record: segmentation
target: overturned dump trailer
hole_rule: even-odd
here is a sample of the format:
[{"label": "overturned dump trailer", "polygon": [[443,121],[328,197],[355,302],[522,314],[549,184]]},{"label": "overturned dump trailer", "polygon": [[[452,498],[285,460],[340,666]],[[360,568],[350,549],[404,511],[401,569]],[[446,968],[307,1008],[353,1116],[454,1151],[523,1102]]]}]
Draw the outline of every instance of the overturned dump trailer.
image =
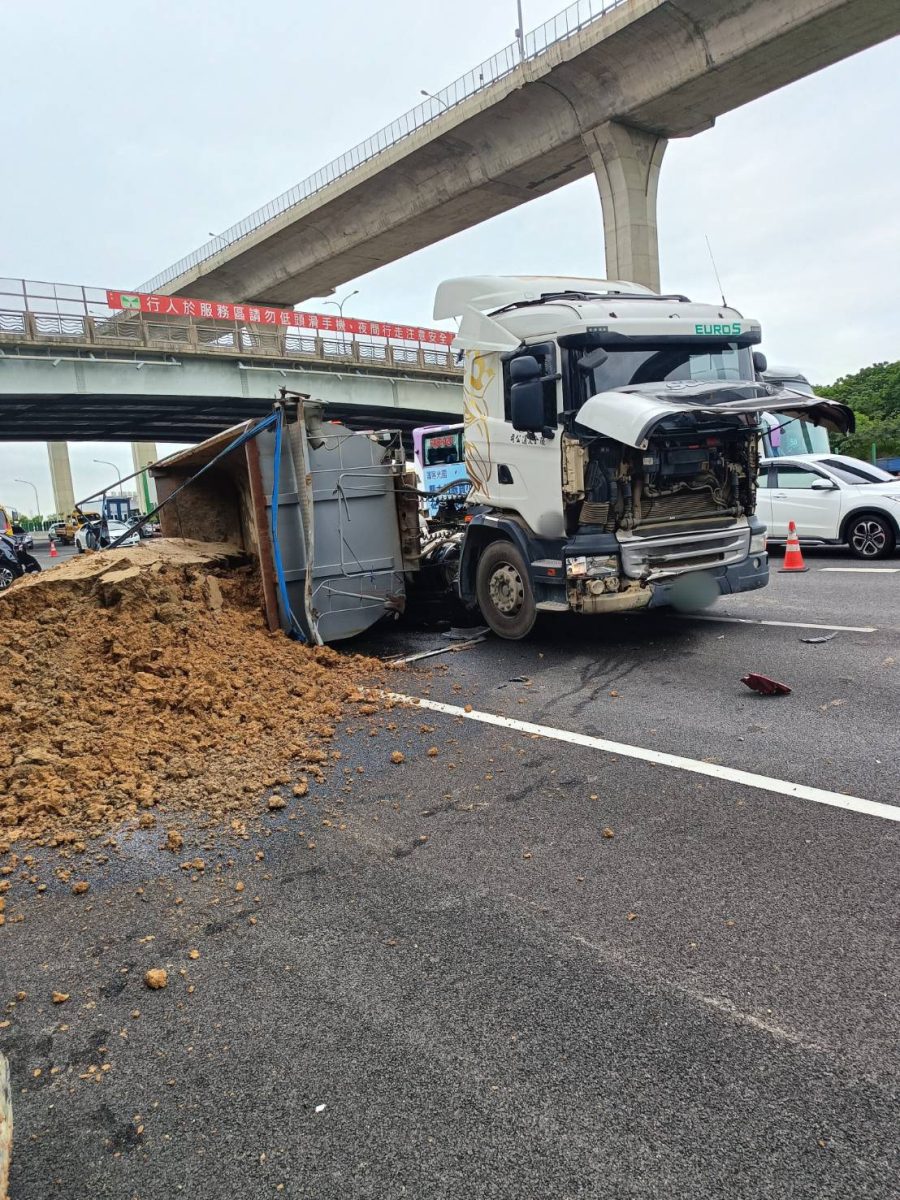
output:
[{"label": "overturned dump trailer", "polygon": [[[160,503],[162,535],[237,543],[259,561],[265,614],[269,626],[319,644],[334,642],[362,633],[387,614],[402,612],[406,604],[405,574],[419,567],[418,505],[413,476],[405,477],[404,453],[399,435],[391,431],[353,432],[342,424],[324,420],[321,405],[288,403],[263,422],[247,422],[160,462],[152,468]],[[239,445],[211,466],[228,446],[237,441]]]}]

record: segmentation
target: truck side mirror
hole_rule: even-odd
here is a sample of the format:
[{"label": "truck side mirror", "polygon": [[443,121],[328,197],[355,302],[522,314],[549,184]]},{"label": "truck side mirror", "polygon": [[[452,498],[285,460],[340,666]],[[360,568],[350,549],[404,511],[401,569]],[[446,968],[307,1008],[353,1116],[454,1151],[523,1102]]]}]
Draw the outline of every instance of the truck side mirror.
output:
[{"label": "truck side mirror", "polygon": [[762,352],[758,350],[754,350],[752,354],[752,358],[754,369],[758,375],[762,375],[768,368],[767,356]]},{"label": "truck side mirror", "polygon": [[584,373],[589,374],[605,363],[609,359],[609,354],[603,347],[597,347],[592,351],[578,359],[577,365],[579,370]]},{"label": "truck side mirror", "polygon": [[546,424],[544,412],[544,389],[540,364],[534,356],[522,355],[509,362],[510,394],[510,413],[513,429],[520,432],[542,432]]}]

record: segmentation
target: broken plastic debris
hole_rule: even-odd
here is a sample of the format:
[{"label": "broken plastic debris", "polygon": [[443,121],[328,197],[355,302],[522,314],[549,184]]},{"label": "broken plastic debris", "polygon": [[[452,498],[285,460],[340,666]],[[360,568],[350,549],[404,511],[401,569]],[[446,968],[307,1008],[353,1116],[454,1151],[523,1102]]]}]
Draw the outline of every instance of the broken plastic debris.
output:
[{"label": "broken plastic debris", "polygon": [[531,682],[530,678],[526,675],[519,675],[510,678],[505,682],[498,685],[497,690],[502,690],[512,683],[518,683],[527,684]]},{"label": "broken plastic debris", "polygon": [[463,641],[481,636],[487,634],[490,629],[486,626],[476,626],[478,627],[464,628],[452,627],[441,635],[445,639],[451,641]]},{"label": "broken plastic debris", "polygon": [[314,1111],[317,1114],[324,1112],[326,1108],[326,1104],[323,1103],[316,1106]]},{"label": "broken plastic debris", "polygon": [[749,673],[741,678],[741,682],[751,689],[763,695],[789,695],[792,690],[788,685],[757,673]]},{"label": "broken plastic debris", "polygon": [[809,644],[820,644],[828,642],[839,636],[836,631],[825,635],[806,637],[802,637],[799,639],[802,643]]}]

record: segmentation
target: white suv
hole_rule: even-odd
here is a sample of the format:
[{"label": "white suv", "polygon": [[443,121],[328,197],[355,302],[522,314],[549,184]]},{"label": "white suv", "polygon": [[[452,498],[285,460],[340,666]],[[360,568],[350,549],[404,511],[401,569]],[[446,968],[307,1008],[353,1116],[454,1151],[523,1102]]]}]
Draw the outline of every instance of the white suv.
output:
[{"label": "white suv", "polygon": [[129,534],[131,527],[114,520],[108,520],[107,525],[108,539],[101,530],[100,522],[88,523],[81,526],[75,536],[74,542],[79,554],[83,553],[87,550],[104,549],[124,534],[130,535],[121,543],[123,547],[137,545],[140,540],[140,534],[136,532]]},{"label": "white suv", "polygon": [[882,558],[892,554],[900,537],[900,481],[879,468],[852,457],[830,453],[819,453],[770,458],[761,460],[757,497],[757,515],[767,525],[769,540],[775,542],[786,540],[789,520],[795,520],[801,544],[847,544],[853,556],[865,559]]}]

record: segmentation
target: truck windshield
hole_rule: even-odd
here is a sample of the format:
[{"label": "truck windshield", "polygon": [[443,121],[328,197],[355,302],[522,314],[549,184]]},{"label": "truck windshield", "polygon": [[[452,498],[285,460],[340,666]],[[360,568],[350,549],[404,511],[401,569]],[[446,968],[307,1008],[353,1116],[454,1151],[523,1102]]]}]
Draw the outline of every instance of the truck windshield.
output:
[{"label": "truck windshield", "polygon": [[626,385],[673,381],[726,382],[751,381],[755,379],[750,349],[731,343],[713,346],[703,346],[663,341],[656,346],[643,345],[638,349],[607,347],[608,359],[585,375],[587,384],[584,399],[605,391],[614,390]]}]

